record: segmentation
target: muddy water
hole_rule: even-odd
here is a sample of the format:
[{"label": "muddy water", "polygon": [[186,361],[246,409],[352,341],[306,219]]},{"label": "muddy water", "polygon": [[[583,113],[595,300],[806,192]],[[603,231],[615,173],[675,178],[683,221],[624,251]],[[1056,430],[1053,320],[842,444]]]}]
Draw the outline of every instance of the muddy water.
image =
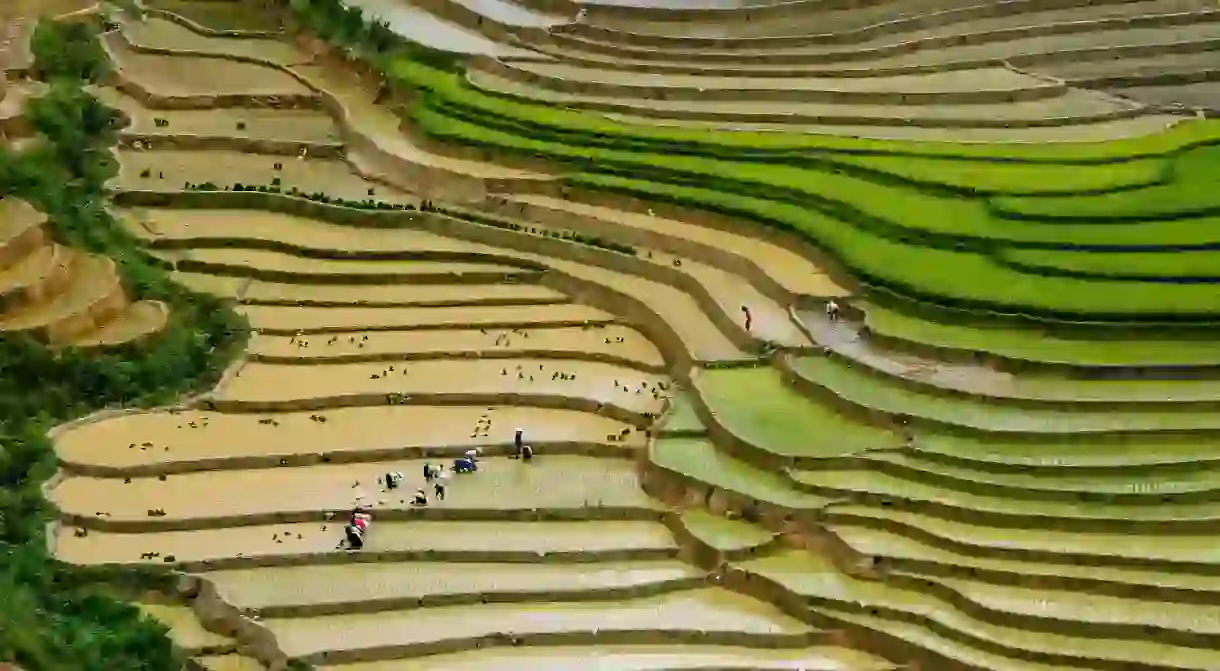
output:
[{"label": "muddy water", "polygon": [[400,130],[400,121],[389,108],[373,104],[376,92],[363,85],[350,73],[322,66],[299,66],[292,69],[316,87],[334,96],[348,112],[348,120],[356,132],[375,142],[379,149],[408,162],[435,167],[466,175],[495,179],[545,179],[541,173],[506,168],[492,163],[451,158],[427,152],[410,141]]},{"label": "muddy water", "polygon": [[[182,210],[178,209],[138,208],[129,211],[128,218],[141,224],[147,232],[163,238],[181,240],[217,238],[236,238],[286,242],[308,248],[342,250],[358,249],[388,251],[406,251],[415,250],[473,252],[485,251],[493,248],[441,236],[422,230],[404,228],[386,229],[368,227],[364,228],[329,223],[314,219],[258,210],[232,209]],[[284,162],[284,182],[296,176],[291,169],[308,169],[315,166],[309,161],[294,165],[284,159],[263,157],[260,164],[272,168],[275,161]],[[189,152],[188,156],[201,156]]]},{"label": "muddy water", "polygon": [[[616,290],[642,302],[671,326],[694,358],[703,361],[740,360],[747,357],[710,320],[691,296],[670,286],[635,276],[545,256],[450,240],[447,244],[456,251],[480,252],[515,257],[541,263],[574,277]],[[302,243],[321,248],[410,249],[423,245],[426,249],[445,249],[435,236],[417,231],[352,229],[276,215],[252,215],[248,217],[256,237]],[[242,223],[247,217],[242,211],[222,210],[193,213],[148,209],[146,217],[149,227],[170,237],[204,235],[203,230],[219,230],[240,232]],[[144,235],[152,235],[146,228]]]},{"label": "muddy water", "polygon": [[234,39],[207,37],[196,34],[182,35],[183,28],[167,21],[151,20],[142,24],[125,27],[124,31],[136,44],[187,51],[248,56],[291,67],[294,73],[304,78],[313,86],[334,96],[348,111],[348,120],[356,131],[376,142],[380,149],[409,162],[444,169],[471,176],[510,179],[516,178],[539,179],[544,177],[540,174],[506,168],[489,163],[455,159],[429,153],[416,146],[400,132],[398,119],[391,110],[373,104],[376,92],[362,85],[352,73],[332,68],[309,65],[311,57],[291,44],[263,39]]},{"label": "muddy water", "polygon": [[[205,520],[218,517],[350,510],[357,505],[369,505],[375,510],[410,510],[409,493],[422,485],[422,459],[364,464],[325,465],[303,468],[202,472],[169,476],[165,481],[154,477],[131,480],[69,477],[49,492],[50,499],[65,511],[90,517],[99,512],[108,521]],[[634,461],[548,455],[528,465],[506,458],[486,458],[480,472],[453,478],[446,501],[433,503],[434,508],[460,510],[522,510],[612,507],[651,510],[657,505],[639,489]],[[400,471],[408,476],[403,488],[390,493],[382,492],[376,478],[389,471]],[[164,509],[165,516],[149,517],[149,509]]]},{"label": "muddy water", "polygon": [[483,16],[505,25],[527,27],[546,27],[569,22],[566,18],[534,11],[524,6],[508,0],[457,0],[458,3]]},{"label": "muddy water", "polygon": [[960,91],[1036,89],[1052,86],[1047,80],[1000,67],[995,67],[909,75],[857,77],[759,77],[723,75],[717,76],[649,73],[610,69],[591,68],[563,63],[514,63],[514,69],[556,79],[596,84],[705,90],[727,89],[736,90],[766,90],[930,93]]},{"label": "muddy water", "polygon": [[757,238],[660,217],[529,194],[508,196],[510,201],[521,202],[604,220],[619,225],[659,233],[663,235],[695,241],[711,247],[732,252],[754,262],[764,269],[770,277],[793,293],[817,296],[840,296],[845,291],[836,285],[825,275],[825,271],[809,260],[789,250]]},{"label": "muddy water", "polygon": [[513,358],[492,360],[429,360],[394,363],[356,363],[319,366],[249,363],[212,395],[216,400],[254,403],[324,398],[354,394],[475,394],[498,395],[516,394],[553,396],[588,400],[598,403],[611,404],[635,413],[660,413],[666,395],[661,385],[665,378],[605,363],[534,358]]},{"label": "muddy water", "polygon": [[[663,267],[678,268],[695,280],[709,294],[716,305],[728,319],[737,323],[739,327],[757,339],[789,347],[809,347],[812,343],[799,329],[785,306],[770,299],[743,278],[729,273],[704,263],[663,253],[651,252],[649,259]],[[750,317],[748,330],[745,317],[747,309]]]},{"label": "muddy water", "polygon": [[230,298],[236,297],[241,289],[250,282],[247,278],[232,276],[222,276],[185,272],[172,272],[171,277],[177,282],[195,291]]},{"label": "muddy water", "polygon": [[249,569],[209,572],[205,576],[216,584],[227,601],[240,607],[261,609],[272,606],[355,603],[391,599],[417,599],[457,594],[532,592],[582,592],[689,581],[703,576],[704,572],[691,565],[675,560],[569,564],[516,564],[411,562],[376,564],[360,567],[360,580],[352,581],[352,568],[344,566],[316,566]]},{"label": "muddy water", "polygon": [[627,295],[643,303],[670,326],[676,333],[694,359],[701,361],[714,361],[737,360],[748,358],[721,330],[716,327],[690,295],[668,285],[631,275],[561,260],[553,259],[548,262],[551,267],[574,277],[601,285]]},{"label": "muddy water", "polygon": [[1061,117],[1084,117],[1133,107],[1093,92],[1070,90],[1060,96],[1001,104],[951,104],[937,105],[859,104],[764,101],[747,99],[732,101],[708,100],[699,101],[654,99],[645,97],[603,96],[564,93],[507,79],[478,70],[468,72],[468,80],[477,88],[493,93],[524,97],[543,102],[578,107],[583,104],[610,105],[618,112],[663,117],[668,114],[697,113],[709,117],[738,122],[753,122],[760,115],[794,115],[810,119],[847,116],[890,120],[907,119],[1005,119],[1013,122]]},{"label": "muddy water", "polygon": [[891,664],[867,654],[841,648],[821,647],[788,650],[676,644],[665,646],[658,645],[618,646],[606,645],[574,647],[560,646],[509,648],[495,648],[429,656],[425,658],[316,667],[321,671],[492,671],[569,671],[580,668],[589,671],[666,671],[672,669],[740,669],[808,671],[887,671],[893,668]]},{"label": "muddy water", "polygon": [[[334,160],[251,154],[222,150],[195,151],[187,150],[151,150],[141,151],[128,149],[117,151],[120,165],[117,187],[130,190],[173,191],[184,190],[186,183],[197,184],[211,182],[221,188],[241,184],[248,186],[270,186],[276,178],[285,192],[294,188],[306,194],[322,194],[329,197],[362,202],[370,199],[385,203],[417,204],[417,197],[359,176],[345,162]],[[149,177],[140,176],[145,169],[150,172]]]},{"label": "muddy water", "polygon": [[[162,135],[246,138],[281,141],[338,144],[340,140],[334,120],[323,112],[303,109],[225,108],[201,110],[150,110],[143,107],[135,100],[111,88],[98,88],[93,93],[108,106],[122,110],[132,121],[125,131],[147,135]],[[156,126],[155,119],[167,121],[166,126]]]},{"label": "muddy water", "polygon": [[[310,95],[312,90],[280,69],[225,59],[138,53],[127,49],[115,49],[114,54],[120,74],[155,95],[171,96],[224,95]],[[183,72],[192,73],[187,77],[182,76]]]},{"label": "muddy water", "polygon": [[864,138],[919,141],[992,142],[1049,142],[1060,143],[1095,142],[1143,136],[1161,132],[1168,127],[1181,121],[1181,117],[1163,114],[1147,114],[1135,117],[1062,126],[1002,128],[926,128],[914,126],[884,125],[834,125],[803,123],[752,122],[748,120],[687,120],[656,118],[636,114],[608,113],[607,117],[627,124],[688,129],[706,129],[760,132],[775,132],[846,136]]},{"label": "muddy water", "polygon": [[[671,532],[659,522],[632,521],[550,522],[399,522],[381,521],[367,539],[366,548],[374,552],[452,552],[485,553],[494,551],[539,553],[576,552],[589,554],[627,550],[678,552]],[[68,527],[56,531],[56,556],[76,564],[133,563],[164,563],[164,558],[172,556],[178,561],[202,561],[239,557],[286,558],[312,554],[330,555],[342,536],[341,523],[304,523],[141,534],[108,533],[93,531],[80,538]],[[160,555],[149,558],[140,556],[150,552]]]},{"label": "muddy water", "polygon": [[542,304],[567,301],[564,295],[548,287],[528,284],[446,285],[375,285],[363,287],[336,285],[310,285],[281,283],[253,280],[241,295],[246,303],[274,302],[310,304],[315,303],[417,306],[438,307],[447,304],[491,304],[509,302],[528,304]]},{"label": "muddy water", "polygon": [[[231,266],[239,273],[246,274],[252,269],[316,275],[384,275],[388,277],[402,275],[432,276],[437,275],[459,275],[467,273],[484,273],[509,274],[523,270],[518,267],[495,263],[432,261],[375,261],[318,259],[271,251],[239,248],[235,249],[197,249],[181,253],[183,257],[207,263]],[[392,279],[386,281],[403,281]]]},{"label": "muddy water", "polygon": [[463,54],[486,55],[500,57],[530,57],[532,52],[495,42],[481,35],[439,18],[428,12],[404,3],[381,0],[347,0],[346,5],[362,9],[365,15],[387,23],[391,30],[411,41],[442,51]]},{"label": "muddy water", "polygon": [[376,332],[365,334],[338,332],[328,335],[289,336],[256,334],[249,344],[249,351],[256,356],[299,359],[304,363],[342,357],[403,357],[409,354],[501,355],[517,352],[565,352],[581,357],[601,355],[614,357],[648,366],[659,367],[664,365],[664,360],[659,350],[638,332],[622,326],[606,326],[594,329],[574,328],[551,328],[451,330]]},{"label": "muddy water", "polygon": [[293,44],[272,39],[216,38],[202,35],[171,21],[148,16],[144,21],[126,21],[123,27],[123,34],[133,44],[149,48],[208,54],[224,54],[240,56],[282,65],[289,65],[306,59]]},{"label": "muddy water", "polygon": [[[576,304],[553,304],[537,306],[375,307],[310,307],[246,306],[241,309],[255,329],[296,330],[307,332],[342,328],[353,331],[396,328],[417,329],[471,326],[487,330],[489,335],[498,324],[590,324],[587,330],[592,336],[601,330],[600,324],[617,319],[611,314],[588,306]],[[434,267],[443,270],[455,267],[473,272],[496,271],[512,271],[511,267],[457,264],[432,264],[428,262],[384,263],[391,268],[406,268],[410,273],[421,264],[425,270]],[[339,334],[324,337],[316,336],[302,340],[303,347],[324,347]],[[481,344],[488,349],[493,349],[501,343],[497,334]],[[530,336],[528,330],[522,331],[518,340],[527,340]]]},{"label": "muddy water", "polygon": [[[83,424],[60,435],[56,448],[60,458],[70,463],[115,467],[129,467],[163,463],[256,456],[355,452],[398,448],[512,444],[515,428],[524,429],[526,440],[536,443],[565,442],[605,443],[608,435],[616,435],[629,426],[615,420],[583,412],[513,406],[473,407],[383,406],[261,415],[227,414],[205,411],[158,411],[122,415],[105,421]],[[643,433],[631,432],[620,444],[633,447],[643,446]]]},{"label": "muddy water", "polygon": [[298,619],[267,619],[262,621],[277,638],[286,654],[304,655],[331,650],[358,650],[393,645],[421,644],[454,638],[501,634],[584,632],[595,630],[640,630],[644,629],[765,634],[798,634],[810,631],[808,627],[774,608],[726,590],[711,588],[636,600],[587,603],[517,604],[442,607],[413,611]]}]

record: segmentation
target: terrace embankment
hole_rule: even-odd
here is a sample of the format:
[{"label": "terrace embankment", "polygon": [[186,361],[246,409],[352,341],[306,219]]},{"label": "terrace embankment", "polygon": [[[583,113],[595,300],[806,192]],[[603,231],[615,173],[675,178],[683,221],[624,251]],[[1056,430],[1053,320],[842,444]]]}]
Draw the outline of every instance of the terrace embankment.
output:
[{"label": "terrace embankment", "polygon": [[[603,667],[870,669],[1209,671],[1220,636],[1210,539],[1217,525],[1214,341],[1203,326],[1154,324],[1159,319],[1207,321],[1217,304],[1208,264],[1212,127],[1169,114],[1099,91],[1161,86],[1156,78],[1118,85],[1123,69],[1050,78],[1041,73],[1121,44],[1113,59],[1147,75],[1172,53],[1203,52],[1216,13],[1190,0],[1006,3],[1005,9],[938,1],[825,10],[825,29],[780,7],[685,7],[680,25],[655,8],[596,7],[548,35],[520,16],[514,53],[498,51],[509,16],[462,23],[460,39],[424,20],[437,4],[365,6],[417,41],[475,55],[464,75],[416,62],[408,52],[378,82],[316,40],[207,34],[165,14],[130,20],[107,41],[119,71],[101,95],[130,118],[113,187],[128,227],[184,284],[234,300],[256,330],[245,360],[194,406],[98,417],[55,433],[63,473],[46,492],[61,512],[54,550],[68,562],[168,564],[197,576],[183,583],[197,617],[173,628],[205,668],[280,665],[289,657],[333,671]],[[700,117],[727,128],[754,124],[937,140],[1013,139],[1028,144],[900,143],[816,135],[710,132]],[[481,467],[412,505],[425,463],[446,462],[470,449],[482,450]],[[362,553],[335,552],[347,510],[368,505],[377,520]],[[538,455],[529,463],[509,458],[518,426]],[[193,63],[210,71],[192,83],[163,76]],[[578,111],[582,107],[630,113],[636,126]],[[1194,57],[1172,72],[1185,78],[1210,66]],[[227,639],[191,640],[199,622]],[[1189,247],[1187,272],[1165,262]],[[1030,141],[1116,139],[1053,147]],[[385,486],[391,472],[406,474],[403,489]]]},{"label": "terrace embankment", "polygon": [[[593,262],[612,252],[575,241],[424,215],[405,194],[396,211],[380,214],[415,226],[361,227],[248,209],[137,207],[120,213],[129,228],[189,286],[234,299],[255,330],[248,358],[195,407],[100,417],[59,430],[56,445],[65,472],[48,494],[62,513],[55,551],[70,562],[170,564],[199,574],[204,586],[193,607],[207,627],[236,635],[236,647],[193,651],[202,665],[276,663],[288,656],[327,666],[410,665],[416,657],[450,664],[460,649],[480,646],[482,663],[497,665],[621,652],[648,665],[683,659],[701,666],[728,657],[759,668],[889,668],[883,660],[837,647],[829,635],[771,606],[709,584],[704,570],[678,559],[683,552],[669,527],[673,514],[642,492],[636,476],[652,420],[664,412],[673,389],[671,358],[747,356],[703,312],[713,297],[695,298],[667,283],[682,265],[663,253],[614,270]],[[120,153],[121,175],[147,175],[113,183],[122,200],[150,200],[159,191],[173,204],[209,197],[221,204],[239,193],[178,188],[180,181],[211,182],[232,169],[203,157],[239,155],[217,150],[129,150]],[[469,449],[482,450],[480,471],[452,477],[443,500],[430,490],[426,508],[409,503],[424,463],[444,463]],[[369,505],[378,521],[362,553],[335,552],[346,510]],[[738,551],[771,538],[700,519],[689,523],[697,537],[748,538]],[[285,159],[283,188],[308,178],[314,160]],[[537,452],[531,464],[507,458],[517,426]],[[162,183],[163,166],[186,165],[193,154],[199,172]],[[640,331],[685,334],[669,339],[680,350],[665,353]],[[406,473],[403,489],[387,490],[385,472]],[[359,594],[342,587],[354,572],[367,577]],[[317,203],[300,212],[337,213],[349,208]],[[310,201],[285,195],[252,194],[286,204]],[[577,287],[594,305],[574,303],[566,288]],[[546,241],[567,252],[551,256],[534,251]],[[628,304],[630,322],[606,308]],[[210,502],[221,491],[231,505],[222,510]],[[482,237],[513,242],[504,248],[477,241]]]}]

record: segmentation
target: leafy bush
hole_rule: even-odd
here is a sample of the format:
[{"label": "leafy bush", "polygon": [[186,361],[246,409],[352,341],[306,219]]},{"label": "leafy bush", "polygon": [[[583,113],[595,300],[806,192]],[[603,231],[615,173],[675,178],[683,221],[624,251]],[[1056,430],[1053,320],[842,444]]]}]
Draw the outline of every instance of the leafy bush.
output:
[{"label": "leafy bush", "polygon": [[26,113],[41,136],[34,146],[17,154],[0,151],[0,194],[27,199],[49,214],[51,234],[62,243],[115,258],[127,290],[136,298],[164,300],[171,306],[172,317],[164,332],[147,344],[99,352],[71,350],[54,352],[24,335],[7,334],[0,338],[0,595],[0,660],[13,661],[29,671],[99,671],[106,669],[161,671],[181,668],[162,626],[142,618],[137,608],[113,598],[115,590],[165,587],[166,572],[147,569],[94,569],[64,565],[48,555],[44,528],[52,513],[42,498],[40,485],[57,467],[46,433],[53,425],[102,407],[158,404],[184,392],[212,385],[243,340],[245,325],[214,297],[194,294],[171,282],[164,271],[145,262],[137,241],[105,210],[104,180],[115,168],[108,147],[114,140],[113,113],[82,90],[82,85],[105,72],[96,62],[96,33],[89,24],[42,24],[35,31],[36,70],[54,83],[46,96],[30,103]]},{"label": "leafy bush", "polygon": [[69,81],[99,81],[109,70],[110,64],[98,39],[95,25],[86,22],[54,23],[44,21],[38,25],[31,39],[30,46],[34,59],[34,72],[47,81],[62,79]]}]

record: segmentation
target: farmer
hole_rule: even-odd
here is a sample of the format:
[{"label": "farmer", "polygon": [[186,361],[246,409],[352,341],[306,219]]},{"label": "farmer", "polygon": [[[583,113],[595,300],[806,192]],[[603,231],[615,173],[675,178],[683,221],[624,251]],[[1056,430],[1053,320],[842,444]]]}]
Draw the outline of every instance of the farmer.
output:
[{"label": "farmer", "polygon": [[840,316],[840,308],[836,301],[830,299],[826,306],[826,316],[832,321],[838,321]]},{"label": "farmer", "polygon": [[515,429],[514,442],[514,454],[518,457],[522,456],[524,446],[523,437],[523,429],[519,428]]},{"label": "farmer", "polygon": [[395,490],[404,477],[401,472],[387,472],[384,477],[387,489],[390,490]]},{"label": "farmer", "polygon": [[434,493],[438,501],[442,501],[445,499],[447,480],[450,474],[443,472],[438,473],[434,483]]},{"label": "farmer", "polygon": [[424,489],[418,489],[411,503],[416,506],[426,506],[428,502],[427,499],[426,493]]},{"label": "farmer", "polygon": [[423,469],[424,477],[426,482],[431,482],[434,478],[439,469],[435,467],[430,463],[426,463],[423,465]]},{"label": "farmer", "polygon": [[752,314],[748,306],[744,306],[740,307],[744,317],[744,327],[747,332],[751,331],[752,321]]},{"label": "farmer", "polygon": [[464,456],[455,459],[452,468],[455,473],[471,473],[477,470],[477,462],[468,456]]},{"label": "farmer", "polygon": [[349,548],[356,550],[363,548],[365,535],[367,534],[372,519],[371,515],[366,509],[358,507],[353,510],[349,523],[345,528],[346,539]]}]

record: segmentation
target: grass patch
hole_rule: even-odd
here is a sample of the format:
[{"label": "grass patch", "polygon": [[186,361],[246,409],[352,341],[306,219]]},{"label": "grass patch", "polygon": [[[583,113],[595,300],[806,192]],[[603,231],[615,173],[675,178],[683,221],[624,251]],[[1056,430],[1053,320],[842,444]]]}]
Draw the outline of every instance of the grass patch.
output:
[{"label": "grass patch", "polygon": [[659,432],[663,434],[668,433],[699,432],[705,431],[705,427],[699,417],[688,392],[682,392],[673,397],[670,408],[658,427]]},{"label": "grass patch", "polygon": [[1212,338],[1193,339],[1151,336],[1145,333],[1096,333],[1097,337],[1075,336],[1071,332],[1053,333],[1042,329],[1012,326],[997,321],[983,325],[956,323],[942,320],[932,321],[870,303],[860,306],[865,310],[867,327],[877,334],[926,346],[991,354],[1015,360],[1041,364],[1052,364],[1088,367],[1207,366],[1220,365],[1220,352]]},{"label": "grass patch", "polygon": [[1220,429],[1220,418],[1212,411],[1149,409],[1095,409],[1090,405],[1063,403],[1057,408],[1024,407],[999,400],[987,401],[909,385],[897,380],[866,372],[841,361],[820,355],[793,358],[793,369],[804,379],[851,403],[892,414],[926,419],[947,424],[994,432],[1047,433]]},{"label": "grass patch", "polygon": [[786,478],[780,475],[761,470],[721,453],[709,440],[697,438],[663,438],[656,441],[649,452],[651,461],[662,468],[687,476],[695,480],[726,491],[746,496],[755,500],[793,509],[819,509],[830,502],[824,497],[797,491]]},{"label": "grass patch", "polygon": [[780,372],[770,367],[756,368],[713,369],[700,371],[694,379],[696,389],[719,423],[736,436],[761,449],[786,457],[811,458],[830,458],[844,456],[866,450],[896,446],[901,441],[892,432],[852,421],[824,404],[815,403],[803,397],[784,384]]}]

